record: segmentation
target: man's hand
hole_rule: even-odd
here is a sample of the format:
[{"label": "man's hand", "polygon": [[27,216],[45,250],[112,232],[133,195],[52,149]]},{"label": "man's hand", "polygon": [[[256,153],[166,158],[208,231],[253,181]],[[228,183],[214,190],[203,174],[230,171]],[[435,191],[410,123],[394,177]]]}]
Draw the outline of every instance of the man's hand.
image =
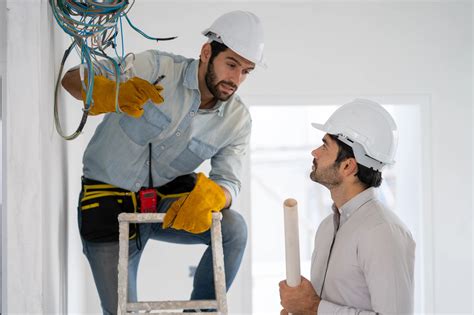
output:
[{"label": "man's hand", "polygon": [[295,315],[303,315],[310,314],[312,315],[317,314],[317,310],[320,302],[320,297],[316,293],[311,283],[307,278],[301,277],[301,281],[300,285],[296,287],[292,287],[288,286],[285,280],[284,280],[279,283],[281,304],[285,310],[281,310],[281,314],[286,314],[291,313]]},{"label": "man's hand", "polygon": [[[161,104],[164,100],[160,93],[164,89],[158,85],[153,85],[147,81],[137,77],[133,77],[125,82],[119,84],[119,88],[118,103],[121,111],[133,117],[138,118],[143,115],[143,106],[149,99],[156,104]],[[92,98],[94,102],[89,111],[89,115],[97,115],[110,112],[115,112],[115,106],[116,82],[101,76],[95,76],[94,78],[93,93]],[[86,92],[82,90],[82,97],[85,102],[86,97]]]}]

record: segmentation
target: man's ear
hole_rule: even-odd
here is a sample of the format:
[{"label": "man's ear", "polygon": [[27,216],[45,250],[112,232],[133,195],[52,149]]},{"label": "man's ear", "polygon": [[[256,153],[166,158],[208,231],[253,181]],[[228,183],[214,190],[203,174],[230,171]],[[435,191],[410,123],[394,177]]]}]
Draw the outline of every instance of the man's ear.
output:
[{"label": "man's ear", "polygon": [[212,52],[210,43],[206,43],[202,46],[201,51],[200,58],[201,62],[205,63],[209,62]]},{"label": "man's ear", "polygon": [[341,170],[345,176],[347,176],[356,175],[358,171],[357,160],[356,162],[355,158],[347,158],[346,160],[341,163]]}]

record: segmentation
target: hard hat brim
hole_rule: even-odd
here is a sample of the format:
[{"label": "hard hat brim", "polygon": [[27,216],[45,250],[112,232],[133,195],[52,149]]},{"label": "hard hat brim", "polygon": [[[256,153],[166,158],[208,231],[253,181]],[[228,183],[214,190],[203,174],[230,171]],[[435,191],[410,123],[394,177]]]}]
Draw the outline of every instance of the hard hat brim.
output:
[{"label": "hard hat brim", "polygon": [[311,123],[311,124],[314,128],[319,130],[327,132],[325,131],[327,131],[324,125],[324,124],[315,123]]}]

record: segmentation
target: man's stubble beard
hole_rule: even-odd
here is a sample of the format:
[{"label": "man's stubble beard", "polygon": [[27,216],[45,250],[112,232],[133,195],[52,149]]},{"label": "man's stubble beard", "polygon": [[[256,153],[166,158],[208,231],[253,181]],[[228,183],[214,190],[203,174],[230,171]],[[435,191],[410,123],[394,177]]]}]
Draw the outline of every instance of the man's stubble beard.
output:
[{"label": "man's stubble beard", "polygon": [[338,167],[339,166],[334,163],[332,165],[323,170],[319,169],[318,168],[317,163],[315,166],[315,170],[312,170],[310,174],[310,178],[311,180],[320,184],[330,189],[334,187],[338,186],[341,184],[342,180],[337,172]]},{"label": "man's stubble beard", "polygon": [[[206,85],[208,89],[214,97],[220,101],[226,101],[236,92],[237,88],[237,87],[234,83],[227,81],[220,81],[216,83],[215,81],[217,81],[217,77],[215,73],[214,68],[213,62],[209,62],[205,76],[205,79]],[[218,85],[222,83],[225,83],[232,86],[234,90],[231,94],[227,95],[223,95],[218,89]]]}]

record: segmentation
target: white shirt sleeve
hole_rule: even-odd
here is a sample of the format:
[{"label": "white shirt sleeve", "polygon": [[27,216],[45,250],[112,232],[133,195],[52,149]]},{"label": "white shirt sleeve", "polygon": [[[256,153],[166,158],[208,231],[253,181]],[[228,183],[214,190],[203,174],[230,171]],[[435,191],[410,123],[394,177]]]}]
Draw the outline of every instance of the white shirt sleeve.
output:
[{"label": "white shirt sleeve", "polygon": [[328,314],[349,315],[357,315],[355,314],[362,315],[377,314],[376,312],[368,311],[362,311],[352,307],[343,306],[339,305],[323,300],[321,300],[318,309],[317,314],[319,315]]},{"label": "white shirt sleeve", "polygon": [[412,314],[414,310],[414,278],[415,244],[409,232],[396,225],[386,223],[378,225],[362,234],[359,241],[357,258],[360,266],[364,274],[370,294],[372,308],[376,313],[383,314]]}]

